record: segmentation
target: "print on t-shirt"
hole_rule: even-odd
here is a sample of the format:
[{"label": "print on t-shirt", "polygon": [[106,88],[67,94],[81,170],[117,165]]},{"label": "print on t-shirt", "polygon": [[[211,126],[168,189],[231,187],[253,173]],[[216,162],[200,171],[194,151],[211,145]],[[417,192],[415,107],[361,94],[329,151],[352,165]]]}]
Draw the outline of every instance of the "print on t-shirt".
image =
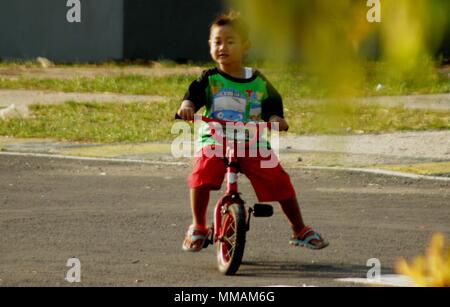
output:
[{"label": "print on t-shirt", "polygon": [[242,96],[242,93],[232,89],[224,88],[218,91],[217,93],[213,94],[211,108],[211,117],[215,119],[230,121],[243,121],[245,117],[247,102],[246,98]]}]

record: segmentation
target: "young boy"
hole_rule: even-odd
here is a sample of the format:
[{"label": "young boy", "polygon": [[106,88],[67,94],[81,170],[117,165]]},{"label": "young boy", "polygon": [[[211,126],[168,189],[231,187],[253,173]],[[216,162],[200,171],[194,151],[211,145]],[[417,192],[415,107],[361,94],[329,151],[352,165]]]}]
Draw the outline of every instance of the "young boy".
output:
[{"label": "young boy", "polygon": [[[215,119],[247,122],[252,121],[262,121],[278,123],[280,131],[287,131],[289,127],[283,115],[283,107],[281,97],[275,89],[259,71],[242,67],[243,56],[250,47],[248,33],[244,24],[238,15],[232,13],[227,15],[221,15],[211,25],[209,42],[212,59],[216,62],[218,67],[204,71],[201,77],[191,84],[177,115],[187,121],[193,120],[196,112],[203,107],[207,107],[204,116]],[[261,158],[244,157],[239,159],[241,170],[250,180],[260,202],[267,202],[278,201],[294,233],[289,244],[304,246],[312,249],[321,249],[327,247],[328,243],[316,232],[304,224],[294,190],[288,175],[278,162],[275,168],[261,168]],[[225,162],[220,158],[205,154],[207,147],[214,143],[211,136],[206,134],[200,137],[206,145],[201,152],[201,156],[195,159],[194,168],[188,180],[193,218],[193,222],[186,234],[182,247],[184,251],[196,252],[201,250],[207,237],[208,231],[206,217],[210,191],[220,189],[226,172]]]}]

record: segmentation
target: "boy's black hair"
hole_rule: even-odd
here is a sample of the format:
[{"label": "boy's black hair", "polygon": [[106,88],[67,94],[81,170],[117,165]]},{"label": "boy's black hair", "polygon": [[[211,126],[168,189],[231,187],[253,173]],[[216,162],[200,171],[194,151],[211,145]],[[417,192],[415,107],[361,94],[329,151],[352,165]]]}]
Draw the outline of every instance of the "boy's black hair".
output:
[{"label": "boy's black hair", "polygon": [[216,17],[216,18],[212,23],[210,27],[210,31],[211,30],[216,26],[225,26],[227,25],[233,28],[240,36],[243,41],[248,41],[249,39],[248,27],[247,26],[240,15],[240,13],[233,11],[228,12],[230,13],[223,13]]}]

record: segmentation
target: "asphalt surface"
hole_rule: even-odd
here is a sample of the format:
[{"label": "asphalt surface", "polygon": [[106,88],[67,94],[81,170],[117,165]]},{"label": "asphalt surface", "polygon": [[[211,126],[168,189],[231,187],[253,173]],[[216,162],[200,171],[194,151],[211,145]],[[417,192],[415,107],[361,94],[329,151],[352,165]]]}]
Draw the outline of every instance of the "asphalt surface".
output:
[{"label": "asphalt surface", "polygon": [[[235,277],[222,277],[216,269],[214,248],[210,248],[197,254],[186,254],[181,251],[182,238],[190,221],[190,213],[186,177],[189,171],[189,166],[151,165],[22,157],[0,156],[0,286],[258,286],[284,285],[299,286],[350,286],[334,280],[338,278],[365,277],[368,270],[366,263],[369,258],[379,258],[383,274],[394,273],[394,262],[400,257],[410,258],[424,252],[432,233],[438,231],[450,236],[450,183],[381,176],[361,173],[288,169],[297,192],[306,222],[315,227],[331,242],[330,247],[321,251],[312,251],[288,245],[290,230],[284,217],[277,207],[274,216],[268,219],[253,219],[247,242],[243,265]],[[65,264],[69,258],[78,258],[81,262],[81,283],[71,284],[64,280],[68,269]],[[242,177],[239,184],[244,197],[250,205],[256,200],[248,180]],[[211,199],[216,200],[219,194],[214,192]]]}]

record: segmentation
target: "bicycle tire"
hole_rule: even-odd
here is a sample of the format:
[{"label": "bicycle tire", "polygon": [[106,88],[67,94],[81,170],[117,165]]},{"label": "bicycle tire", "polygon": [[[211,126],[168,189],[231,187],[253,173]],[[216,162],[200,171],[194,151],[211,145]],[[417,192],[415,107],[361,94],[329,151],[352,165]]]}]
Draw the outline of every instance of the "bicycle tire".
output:
[{"label": "bicycle tire", "polygon": [[235,275],[241,264],[244,252],[246,239],[246,229],[245,208],[239,204],[230,204],[227,211],[222,218],[222,226],[224,230],[224,238],[217,243],[217,258],[219,271],[225,275]]}]

